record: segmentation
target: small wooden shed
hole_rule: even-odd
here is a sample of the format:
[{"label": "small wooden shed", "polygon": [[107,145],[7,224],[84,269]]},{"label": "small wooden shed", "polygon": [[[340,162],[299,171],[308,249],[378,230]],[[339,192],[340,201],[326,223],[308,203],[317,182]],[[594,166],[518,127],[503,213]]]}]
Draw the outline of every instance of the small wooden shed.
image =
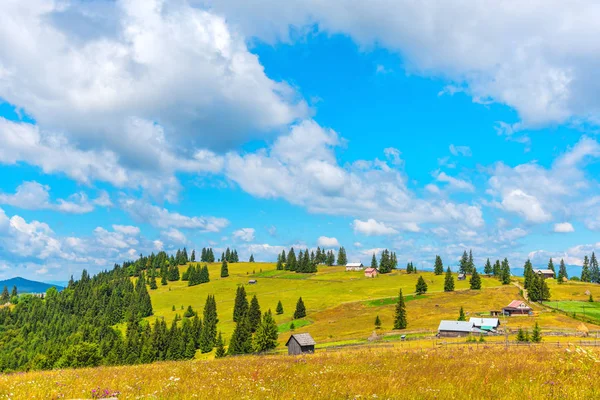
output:
[{"label": "small wooden shed", "polygon": [[253,279],[252,279],[248,281],[248,284],[256,284],[257,282],[257,280]]},{"label": "small wooden shed", "polygon": [[303,333],[299,334],[294,334],[290,337],[286,343],[288,350],[288,355],[295,355],[309,353],[314,353],[314,348],[316,343],[309,333]]},{"label": "small wooden shed", "polygon": [[364,273],[365,277],[367,277],[372,278],[377,276],[378,272],[376,268],[367,268]]}]

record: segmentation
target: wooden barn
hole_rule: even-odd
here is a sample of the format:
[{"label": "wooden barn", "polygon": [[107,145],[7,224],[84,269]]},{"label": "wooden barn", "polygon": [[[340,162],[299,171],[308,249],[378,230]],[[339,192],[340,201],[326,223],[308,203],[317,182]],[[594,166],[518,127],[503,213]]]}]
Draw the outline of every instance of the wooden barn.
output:
[{"label": "wooden barn", "polygon": [[466,274],[464,273],[459,273],[458,276],[458,280],[466,280]]},{"label": "wooden barn", "polygon": [[365,277],[369,277],[370,278],[376,277],[378,274],[378,272],[376,268],[367,268],[364,273]]},{"label": "wooden barn", "polygon": [[346,271],[360,271],[364,269],[365,268],[361,262],[355,262],[351,263],[347,263],[346,266]]},{"label": "wooden barn", "polygon": [[314,350],[316,343],[309,333],[303,333],[299,334],[294,334],[290,337],[286,343],[288,350],[288,355],[294,355],[310,353],[314,353]]},{"label": "wooden barn", "polygon": [[517,300],[513,300],[510,304],[502,309],[503,313],[508,316],[517,315],[529,315],[533,310],[523,301]]},{"label": "wooden barn", "polygon": [[438,337],[462,337],[467,336],[471,334],[486,334],[487,332],[480,329],[474,326],[473,322],[467,321],[441,320],[438,330]]},{"label": "wooden barn", "polygon": [[533,272],[536,274],[540,275],[544,278],[549,279],[547,278],[553,279],[555,276],[555,272],[550,269],[533,269]]},{"label": "wooden barn", "polygon": [[257,284],[257,280],[253,279],[252,279],[248,281],[248,284]]},{"label": "wooden barn", "polygon": [[482,318],[476,317],[478,318],[469,318],[469,322],[473,323],[474,327],[489,332],[495,332],[500,325],[500,322],[498,318]]}]

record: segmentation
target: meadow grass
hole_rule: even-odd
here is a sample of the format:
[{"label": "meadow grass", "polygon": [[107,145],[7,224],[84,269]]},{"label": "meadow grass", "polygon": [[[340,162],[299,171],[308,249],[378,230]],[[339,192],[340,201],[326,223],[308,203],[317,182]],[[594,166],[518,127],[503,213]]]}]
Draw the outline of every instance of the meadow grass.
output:
[{"label": "meadow grass", "polygon": [[61,370],[0,375],[0,399],[33,399],[92,398],[92,390],[118,395],[120,399],[150,398],[155,399],[351,399],[364,398],[401,399],[476,399],[483,398],[506,399],[591,399],[600,397],[599,352],[571,346],[567,348],[546,346],[513,347],[479,344],[472,346],[439,347],[427,349],[414,349],[367,346],[344,348],[333,351],[319,350],[313,355],[297,356],[279,355],[247,356],[207,361],[164,362],[145,365],[72,370]]}]

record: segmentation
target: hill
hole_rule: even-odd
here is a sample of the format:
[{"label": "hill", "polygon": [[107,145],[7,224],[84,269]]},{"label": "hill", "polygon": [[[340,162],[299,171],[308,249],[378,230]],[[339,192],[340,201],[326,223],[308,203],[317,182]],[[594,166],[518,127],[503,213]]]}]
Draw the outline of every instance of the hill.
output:
[{"label": "hill", "polygon": [[29,280],[24,278],[19,277],[15,277],[7,280],[0,281],[0,291],[6,285],[10,291],[14,285],[17,287],[18,293],[43,293],[47,291],[50,287],[56,287],[59,291],[65,288],[64,287],[52,284]]}]

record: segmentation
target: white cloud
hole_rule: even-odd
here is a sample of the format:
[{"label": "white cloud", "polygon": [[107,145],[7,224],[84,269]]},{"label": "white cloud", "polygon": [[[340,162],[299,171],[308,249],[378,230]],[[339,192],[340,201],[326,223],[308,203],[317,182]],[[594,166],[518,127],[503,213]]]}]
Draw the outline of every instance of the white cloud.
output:
[{"label": "white cloud", "polygon": [[255,229],[251,228],[243,228],[233,232],[233,237],[237,239],[242,240],[246,242],[250,242],[254,240],[255,236]]},{"label": "white cloud", "polygon": [[14,194],[8,194],[0,192],[0,204],[5,204],[24,209],[33,210],[54,210],[67,213],[79,214],[88,213],[94,210],[94,205],[106,205],[107,201],[103,193],[98,199],[90,201],[84,192],[72,194],[68,199],[59,199],[54,202],[50,201],[50,187],[34,181],[26,181],[17,187]]},{"label": "white cloud", "polygon": [[140,234],[140,228],[136,227],[137,226],[116,225],[112,225],[113,229],[117,232],[130,236],[136,236]]},{"label": "white cloud", "polygon": [[180,231],[179,230],[174,228],[171,228],[167,230],[160,233],[166,241],[176,244],[184,244],[188,241],[187,240],[186,236]]},{"label": "white cloud", "polygon": [[362,243],[360,242],[354,242],[354,247],[358,248],[362,247]]},{"label": "white cloud", "polygon": [[437,181],[442,182],[448,183],[448,186],[453,189],[470,192],[474,192],[475,188],[470,182],[449,176],[444,172],[440,172],[437,176]]},{"label": "white cloud", "polygon": [[254,35],[268,41],[290,40],[290,25],[294,32],[312,32],[311,26],[330,34],[340,33],[350,35],[364,50],[376,46],[401,53],[404,67],[411,73],[445,78],[453,89],[450,93],[467,92],[475,102],[486,104],[492,101],[514,107],[522,120],[519,129],[580,119],[596,124],[600,113],[600,98],[596,95],[600,87],[596,75],[600,54],[597,42],[589,39],[599,35],[600,6],[594,2],[565,2],[560,0],[520,2],[474,2],[466,0],[436,1],[409,1],[377,0],[366,2],[351,0],[328,2],[313,0],[292,0],[284,2],[264,0],[258,5],[236,0],[208,1],[216,11],[224,12],[232,23],[238,24],[247,35]]},{"label": "white cloud", "polygon": [[545,211],[537,198],[524,192],[519,189],[515,189],[505,195],[501,204],[505,210],[515,212],[523,216],[527,221],[539,223],[548,221],[553,217],[549,213]]},{"label": "white cloud", "polygon": [[130,214],[134,219],[141,222],[148,223],[156,227],[164,229],[169,228],[192,229],[208,232],[218,232],[228,226],[229,221],[223,218],[195,216],[191,217],[180,214],[139,200],[129,198],[121,200],[120,204],[123,210]]},{"label": "white cloud", "polygon": [[368,219],[367,221],[355,220],[353,222],[353,228],[356,233],[360,233],[369,236],[384,235],[388,235],[398,233],[396,229],[390,227],[381,222],[377,222],[376,220],[372,219]]},{"label": "white cloud", "polygon": [[571,223],[565,222],[561,223],[558,223],[554,225],[554,232],[562,233],[566,233],[575,232],[574,228]]},{"label": "white cloud", "polygon": [[466,146],[456,146],[452,143],[449,147],[450,152],[455,156],[461,156],[470,157],[472,154],[470,147]]},{"label": "white cloud", "polygon": [[335,237],[332,237],[320,236],[317,241],[317,245],[326,249],[334,248],[338,248],[340,247],[340,243],[338,241]]}]

